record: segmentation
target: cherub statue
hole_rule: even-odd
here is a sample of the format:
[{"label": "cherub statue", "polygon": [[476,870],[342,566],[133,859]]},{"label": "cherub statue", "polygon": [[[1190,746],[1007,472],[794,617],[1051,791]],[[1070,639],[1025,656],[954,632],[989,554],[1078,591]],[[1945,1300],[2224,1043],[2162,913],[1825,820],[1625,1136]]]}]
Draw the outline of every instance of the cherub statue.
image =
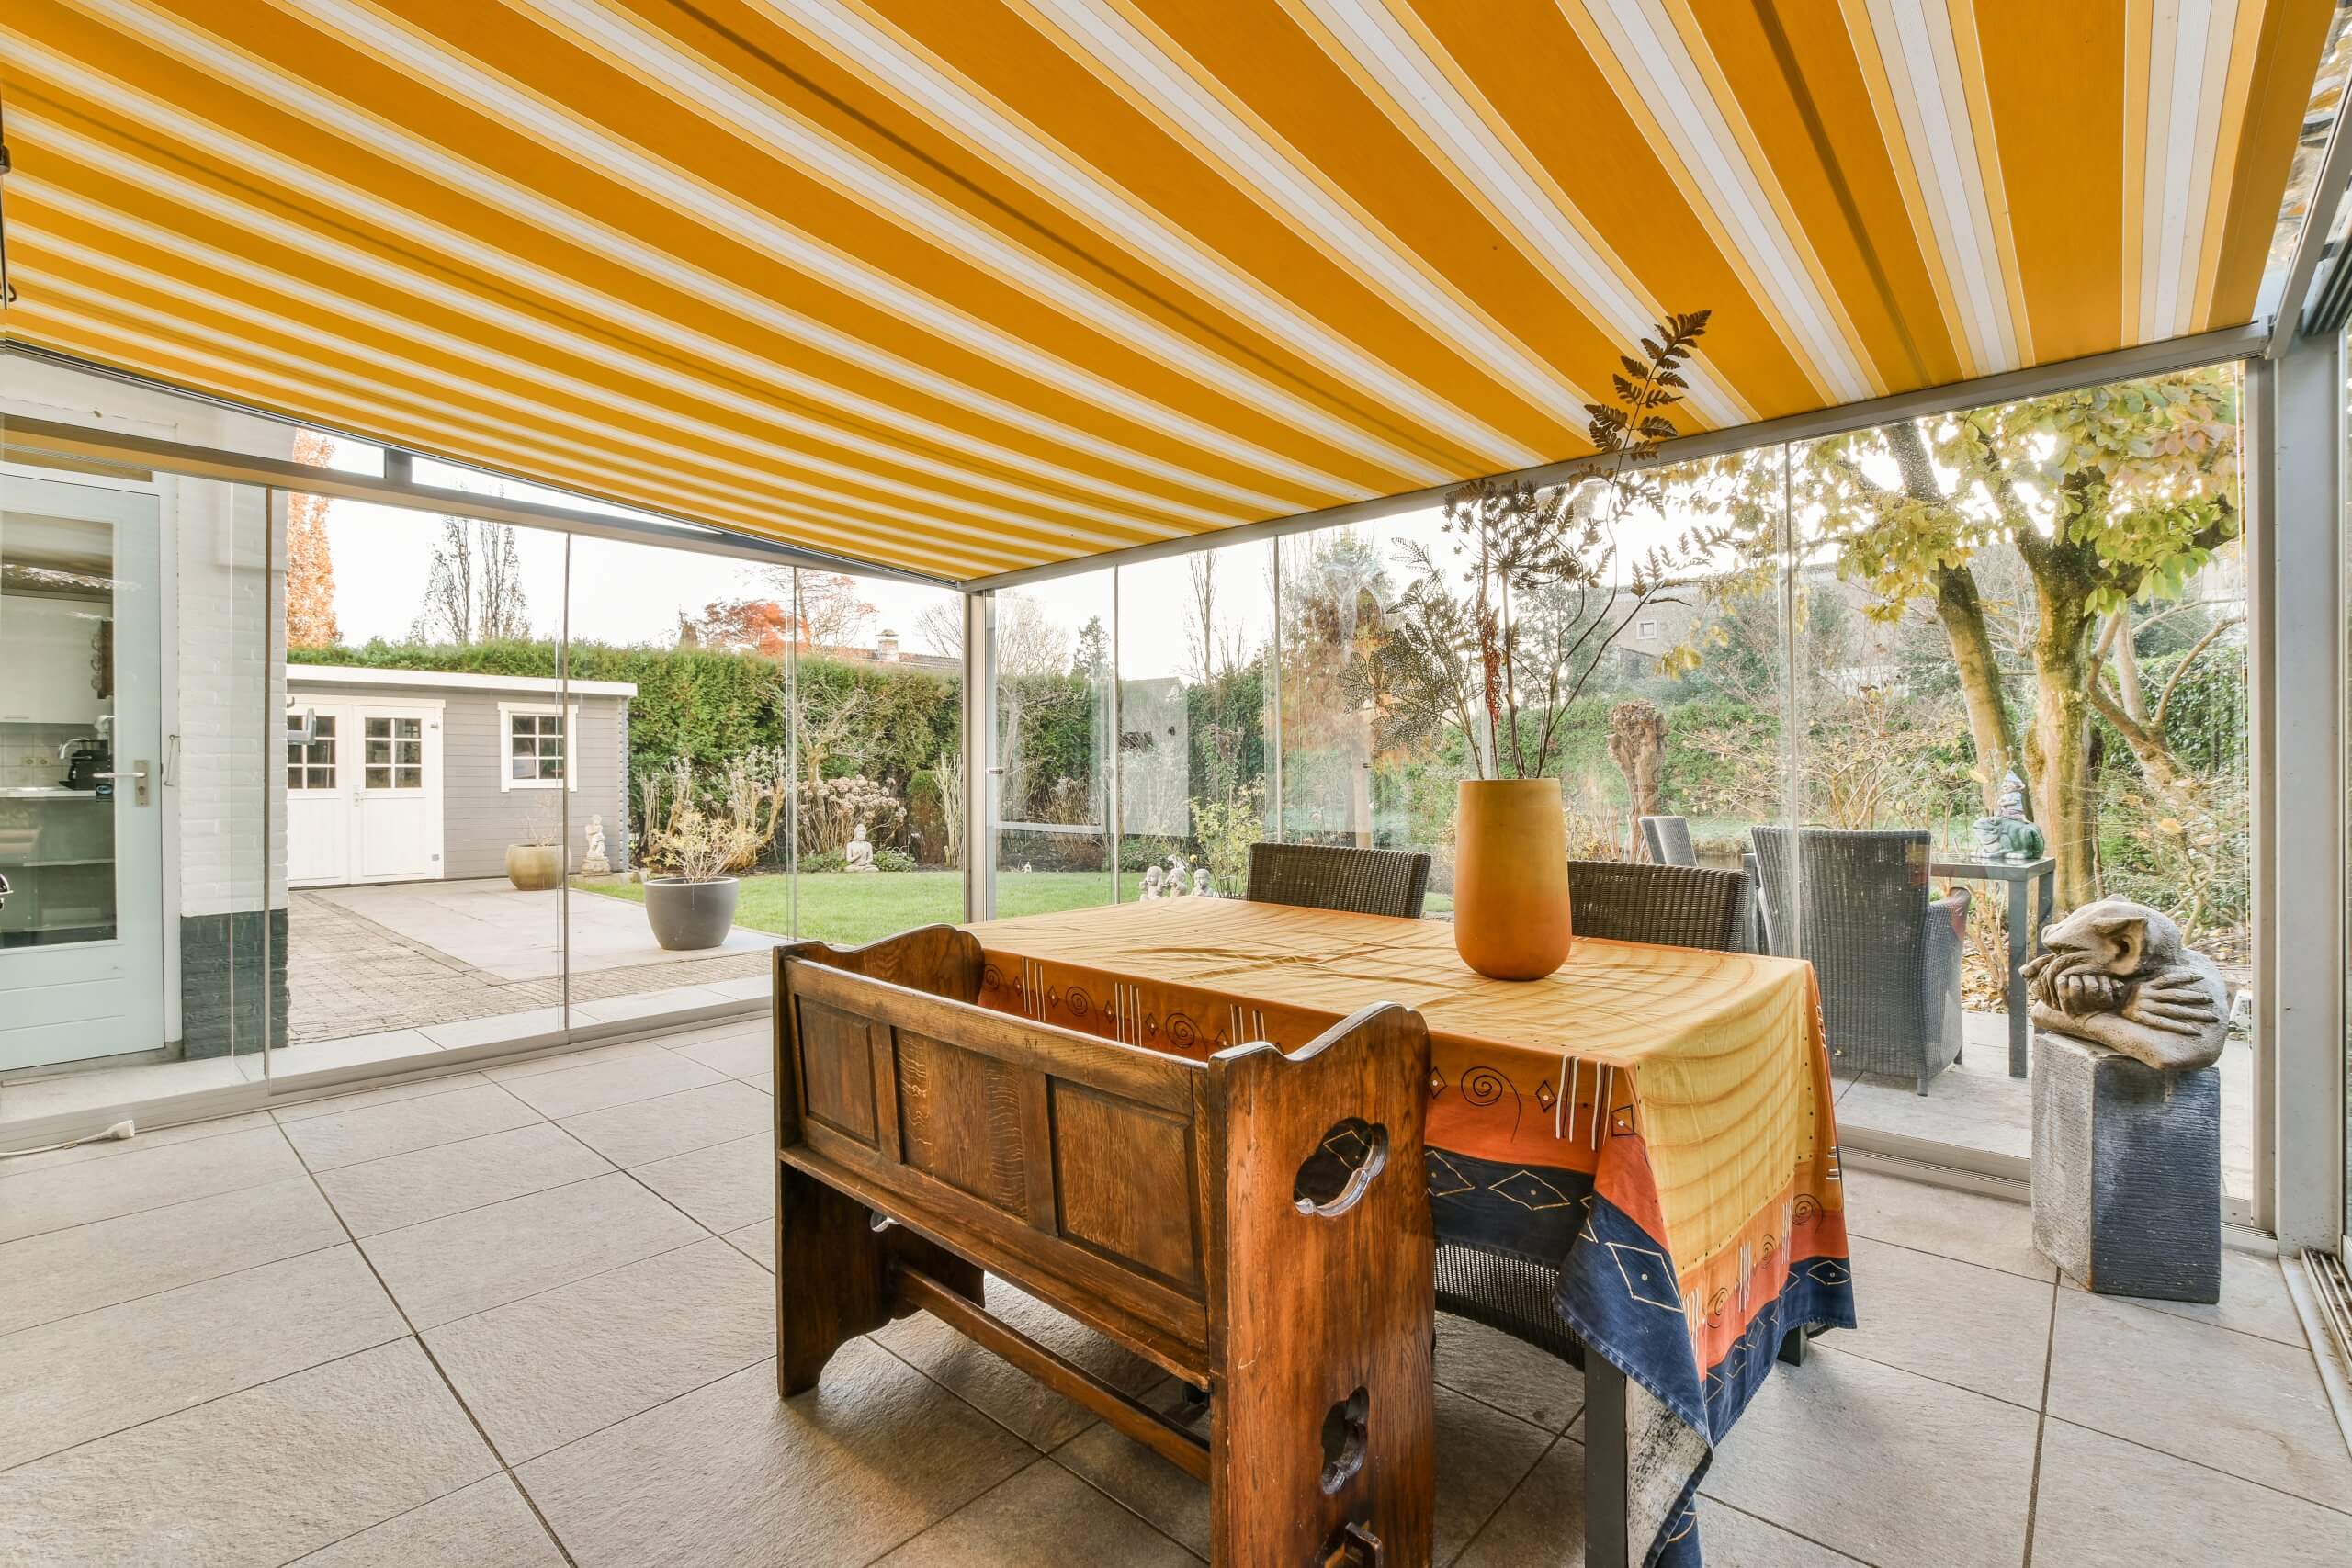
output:
[{"label": "cherub statue", "polygon": [[585,828],[586,852],[579,867],[582,874],[607,874],[612,869],[607,853],[605,831],[600,813],[591,817]]},{"label": "cherub statue", "polygon": [[1192,890],[1194,896],[1204,897],[1208,896],[1211,890],[1212,876],[1210,871],[1204,866],[1195,867],[1193,875]]},{"label": "cherub statue", "polygon": [[2187,947],[2177,923],[2155,909],[2125,900],[2105,899],[2084,906],[2042,932],[2043,951],[2025,965],[2034,1026],[2125,1054],[2159,1070],[2183,1072],[2203,1068],[2218,1059],[2225,1043],[2231,998],[2228,985],[2211,958]]},{"label": "cherub statue", "polygon": [[1142,877],[1141,897],[1144,901],[1156,901],[1162,896],[1163,876],[1159,867],[1156,863],[1148,866]]},{"label": "cherub statue", "polygon": [[1169,897],[1181,897],[1187,889],[1187,874],[1182,856],[1172,852],[1169,858],[1165,879]]}]

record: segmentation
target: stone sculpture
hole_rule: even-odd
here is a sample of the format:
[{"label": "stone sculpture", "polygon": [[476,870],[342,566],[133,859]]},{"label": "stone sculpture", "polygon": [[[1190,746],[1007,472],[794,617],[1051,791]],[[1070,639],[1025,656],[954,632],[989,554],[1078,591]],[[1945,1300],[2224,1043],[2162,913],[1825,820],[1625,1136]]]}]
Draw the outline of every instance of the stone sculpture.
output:
[{"label": "stone sculpture", "polygon": [[2230,989],[2211,958],[2187,947],[2178,924],[2154,908],[2120,899],[2105,899],[2082,907],[2042,932],[2042,952],[2025,965],[2034,1026],[2120,1052],[2161,1071],[2191,1072],[2218,1061],[2226,1040]]},{"label": "stone sculpture", "polygon": [[1210,872],[1204,865],[1193,870],[1192,890],[1194,896],[1204,897],[1210,895],[1212,876]]},{"label": "stone sculpture", "polygon": [[586,852],[580,867],[581,874],[590,875],[610,874],[612,867],[606,852],[605,832],[600,815],[592,815],[585,828]]},{"label": "stone sculpture", "polygon": [[854,873],[871,873],[876,871],[874,848],[867,839],[866,826],[861,822],[854,826],[851,841],[844,847],[844,870]]},{"label": "stone sculpture", "polygon": [[2041,829],[2030,821],[2001,816],[1975,818],[1973,829],[1978,856],[1984,860],[2008,859],[2029,861],[2041,859],[2046,851],[2046,840]]},{"label": "stone sculpture", "polygon": [[1148,865],[1143,874],[1141,897],[1144,901],[1156,901],[1161,897],[1163,878],[1160,869],[1157,864]]}]

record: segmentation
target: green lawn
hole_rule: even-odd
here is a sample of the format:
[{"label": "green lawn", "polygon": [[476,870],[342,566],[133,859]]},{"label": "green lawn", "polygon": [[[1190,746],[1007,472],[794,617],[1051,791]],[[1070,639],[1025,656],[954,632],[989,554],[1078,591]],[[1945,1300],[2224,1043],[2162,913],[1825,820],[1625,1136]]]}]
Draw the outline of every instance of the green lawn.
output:
[{"label": "green lawn", "polygon": [[[944,870],[903,873],[806,874],[800,876],[798,934],[854,945],[914,926],[962,920],[962,874]],[[1107,873],[999,871],[998,914],[1010,917],[1100,906],[1110,901]],[[781,874],[763,874],[743,879],[735,925],[781,935],[793,935],[788,878]],[[645,889],[623,877],[574,879],[573,887],[642,903]],[[1132,902],[1141,897],[1140,872],[1125,874],[1120,899]],[[1433,893],[1427,903],[1430,914],[1449,910],[1450,898]]]}]

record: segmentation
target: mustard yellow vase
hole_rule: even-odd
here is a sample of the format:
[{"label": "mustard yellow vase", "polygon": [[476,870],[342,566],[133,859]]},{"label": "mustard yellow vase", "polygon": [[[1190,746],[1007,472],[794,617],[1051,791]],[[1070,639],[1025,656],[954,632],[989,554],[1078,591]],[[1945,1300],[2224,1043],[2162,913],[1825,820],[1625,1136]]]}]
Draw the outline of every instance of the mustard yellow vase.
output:
[{"label": "mustard yellow vase", "polygon": [[1561,787],[1557,779],[1465,780],[1457,786],[1454,933],[1458,953],[1472,969],[1492,978],[1524,981],[1542,978],[1557,969],[1568,955],[1572,931]]}]

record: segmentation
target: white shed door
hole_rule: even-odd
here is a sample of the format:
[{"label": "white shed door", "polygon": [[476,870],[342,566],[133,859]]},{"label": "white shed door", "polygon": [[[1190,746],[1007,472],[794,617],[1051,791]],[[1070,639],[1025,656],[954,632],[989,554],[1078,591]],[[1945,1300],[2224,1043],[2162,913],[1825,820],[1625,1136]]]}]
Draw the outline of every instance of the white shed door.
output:
[{"label": "white shed door", "polygon": [[442,713],[439,704],[301,705],[315,715],[311,743],[303,747],[289,739],[287,825],[289,883],[310,886],[433,879],[442,876]]}]

